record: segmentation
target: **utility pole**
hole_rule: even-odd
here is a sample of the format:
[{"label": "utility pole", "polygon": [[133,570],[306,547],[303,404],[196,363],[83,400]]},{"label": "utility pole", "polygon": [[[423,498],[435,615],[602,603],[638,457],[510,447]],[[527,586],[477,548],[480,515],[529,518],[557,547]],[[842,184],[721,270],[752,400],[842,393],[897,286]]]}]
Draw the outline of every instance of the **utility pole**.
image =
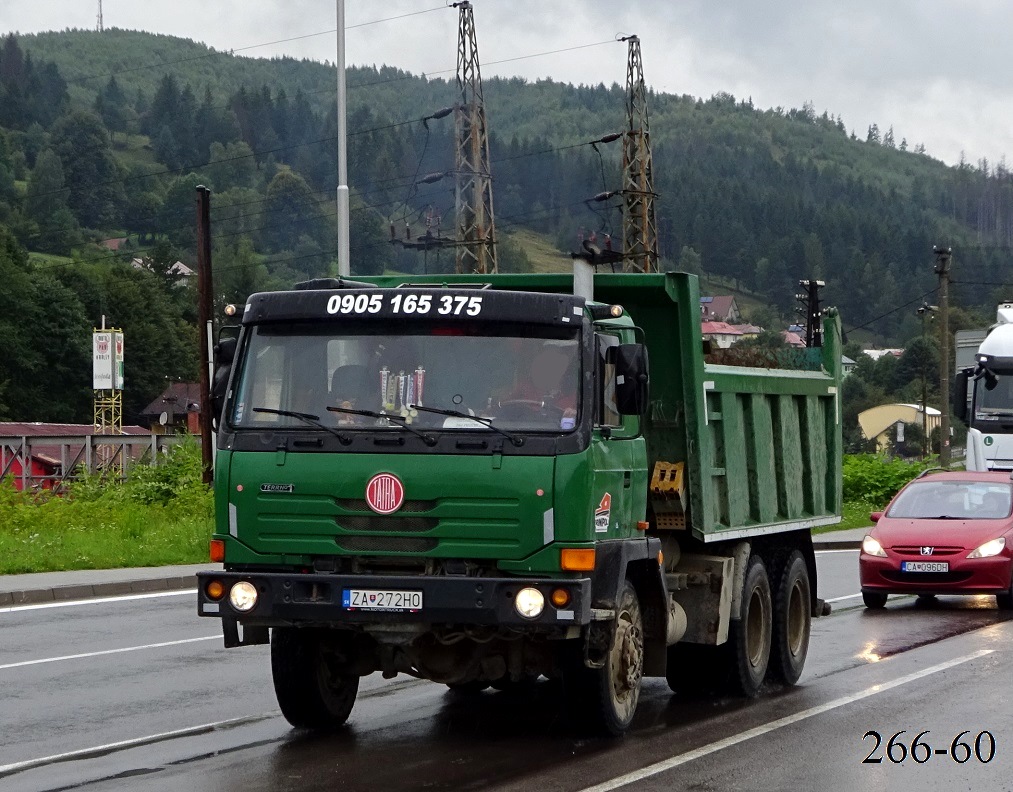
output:
[{"label": "utility pole", "polygon": [[338,248],[338,277],[346,277],[350,276],[349,205],[349,193],[347,169],[346,120],[347,97],[345,67],[345,15],[344,0],[336,0],[337,26],[337,153],[338,175],[337,198]]},{"label": "utility pole", "polygon": [[799,280],[799,286],[806,290],[802,293],[795,294],[796,298],[804,307],[798,311],[804,312],[806,320],[806,333],[805,340],[807,348],[822,347],[822,334],[821,323],[822,311],[820,307],[819,289],[825,286],[825,282],[821,280]]},{"label": "utility pole", "polygon": [[936,258],[934,270],[939,278],[940,346],[940,444],[939,463],[941,468],[948,469],[950,464],[950,443],[949,406],[945,397],[949,390],[949,324],[948,320],[949,286],[949,278],[952,250],[947,247],[935,246],[933,250]]},{"label": "utility pole", "polygon": [[628,51],[626,103],[628,126],[625,136],[623,153],[624,241],[624,271],[652,272],[658,270],[658,234],[655,208],[647,98],[639,36],[632,35],[621,39],[628,42]]},{"label": "utility pole", "polygon": [[196,189],[197,263],[198,271],[198,323],[200,334],[200,369],[199,373],[201,442],[202,452],[202,481],[209,485],[213,480],[212,433],[212,408],[211,388],[213,363],[210,352],[212,347],[212,292],[210,210],[210,190],[201,184]]},{"label": "utility pole", "polygon": [[97,31],[101,33],[104,29],[103,20],[102,4],[102,0],[98,0],[97,28]]},{"label": "utility pole", "polygon": [[467,0],[453,4],[460,10],[457,67],[457,79],[460,97],[455,112],[456,146],[456,189],[455,198],[457,225],[457,243],[456,272],[461,273],[494,273],[498,271],[496,251],[488,130],[482,87],[479,58],[472,6]]},{"label": "utility pole", "polygon": [[[928,456],[929,448],[929,436],[927,416],[927,379],[924,367],[922,367],[921,374],[921,400],[923,417],[922,422],[923,426],[922,455],[922,460]],[[930,305],[923,301],[923,305],[916,310],[921,320],[921,335],[923,342],[927,342],[926,329],[926,319],[931,313],[934,319],[934,312],[939,310],[937,306]]]}]

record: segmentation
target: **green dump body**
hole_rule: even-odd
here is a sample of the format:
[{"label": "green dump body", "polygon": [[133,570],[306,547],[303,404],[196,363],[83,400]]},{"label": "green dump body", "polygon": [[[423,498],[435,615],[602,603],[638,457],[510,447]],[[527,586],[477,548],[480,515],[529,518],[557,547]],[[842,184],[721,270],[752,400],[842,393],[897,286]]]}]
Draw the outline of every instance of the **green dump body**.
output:
[{"label": "green dump body", "polygon": [[[689,529],[696,538],[707,543],[838,523],[841,505],[841,332],[836,313],[824,317],[823,347],[803,352],[812,371],[706,364],[701,329],[698,277],[683,273],[647,274],[597,274],[594,279],[594,302],[620,305],[642,331],[650,362],[650,408],[642,427],[647,443],[647,468],[649,477],[657,461],[685,463]],[[568,294],[574,288],[571,275],[495,275],[386,276],[360,279],[382,287],[396,287],[408,281],[413,285],[489,284],[490,288]]]}]

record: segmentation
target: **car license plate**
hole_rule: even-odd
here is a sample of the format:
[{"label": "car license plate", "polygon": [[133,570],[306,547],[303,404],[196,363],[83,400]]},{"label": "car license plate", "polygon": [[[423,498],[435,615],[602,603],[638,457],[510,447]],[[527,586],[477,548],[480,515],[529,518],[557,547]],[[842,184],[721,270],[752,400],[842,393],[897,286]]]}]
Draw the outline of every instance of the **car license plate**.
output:
[{"label": "car license plate", "polygon": [[944,573],[949,571],[949,566],[948,562],[905,561],[901,563],[901,572]]},{"label": "car license plate", "polygon": [[390,612],[412,612],[421,611],[423,606],[423,598],[422,591],[414,590],[382,590],[360,589],[343,589],[342,607],[349,610],[377,611]]}]

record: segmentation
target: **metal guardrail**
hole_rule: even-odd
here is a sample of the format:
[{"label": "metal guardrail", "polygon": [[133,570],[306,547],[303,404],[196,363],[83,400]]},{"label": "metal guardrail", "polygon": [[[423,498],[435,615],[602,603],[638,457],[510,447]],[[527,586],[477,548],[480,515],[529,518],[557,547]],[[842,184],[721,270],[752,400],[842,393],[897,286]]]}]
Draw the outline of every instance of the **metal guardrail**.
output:
[{"label": "metal guardrail", "polygon": [[67,483],[87,474],[126,480],[132,467],[138,464],[157,464],[160,455],[184,438],[174,435],[151,434],[147,435],[87,435],[69,436],[25,435],[0,437],[0,483],[12,480],[16,488],[26,492],[48,489],[58,492],[64,489]]}]

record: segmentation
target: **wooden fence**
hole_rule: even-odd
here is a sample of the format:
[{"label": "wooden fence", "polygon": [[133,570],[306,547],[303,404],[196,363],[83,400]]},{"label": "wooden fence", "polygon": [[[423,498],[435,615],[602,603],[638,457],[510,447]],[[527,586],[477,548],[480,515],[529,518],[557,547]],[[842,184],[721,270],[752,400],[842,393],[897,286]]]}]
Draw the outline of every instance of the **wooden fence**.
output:
[{"label": "wooden fence", "polygon": [[59,493],[68,483],[86,474],[126,480],[132,468],[138,464],[157,464],[159,458],[167,449],[183,440],[181,435],[152,435],[85,435],[71,436],[25,435],[0,437],[0,485],[11,481],[17,489],[24,491],[52,490]]}]

